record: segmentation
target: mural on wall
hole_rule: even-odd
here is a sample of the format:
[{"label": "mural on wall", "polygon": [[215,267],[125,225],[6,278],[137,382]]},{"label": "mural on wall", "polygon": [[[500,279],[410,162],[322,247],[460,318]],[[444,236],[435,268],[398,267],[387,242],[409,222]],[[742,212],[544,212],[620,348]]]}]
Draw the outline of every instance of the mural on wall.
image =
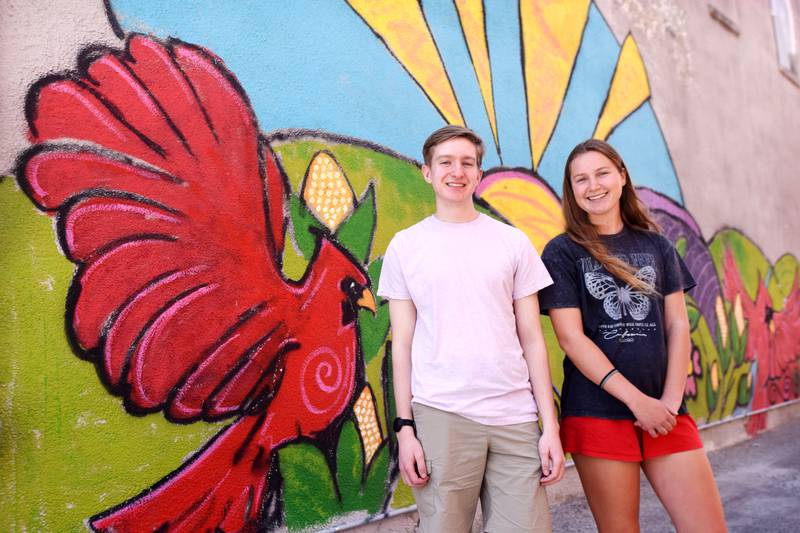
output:
[{"label": "mural on wall", "polygon": [[[797,398],[800,393],[800,282],[796,257],[785,254],[773,266],[743,233],[729,228],[706,240],[684,205],[679,183],[653,110],[644,63],[630,34],[619,44],[592,1],[483,3],[479,0],[318,3],[313,18],[296,2],[275,10],[262,3],[204,4],[188,17],[180,5],[125,1],[107,3],[111,22],[125,40],[123,51],[92,47],[81,54],[75,71],[46,77],[32,86],[26,108],[32,147],[20,156],[16,179],[25,196],[4,179],[0,196],[9,248],[20,252],[2,256],[2,312],[11,318],[0,347],[14,356],[1,368],[4,465],[0,506],[11,527],[59,531],[80,529],[82,522],[97,530],[299,530],[362,522],[413,506],[411,491],[398,479],[392,433],[391,346],[386,302],[373,300],[384,250],[393,234],[433,212],[433,198],[414,159],[426,134],[445,123],[467,124],[487,141],[486,174],[475,195],[479,209],[523,229],[538,249],[561,231],[560,168],[571,146],[588,137],[604,138],[620,149],[641,195],[699,282],[687,297],[693,344],[685,391],[690,411],[703,424]],[[562,378],[561,353],[548,321],[543,319],[557,392]],[[749,419],[751,433],[764,428],[763,414]]]}]

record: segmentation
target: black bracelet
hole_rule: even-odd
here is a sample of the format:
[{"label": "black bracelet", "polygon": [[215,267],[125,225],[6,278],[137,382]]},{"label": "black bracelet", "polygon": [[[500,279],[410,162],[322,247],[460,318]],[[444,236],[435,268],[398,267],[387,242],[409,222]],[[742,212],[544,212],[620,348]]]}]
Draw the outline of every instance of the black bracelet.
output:
[{"label": "black bracelet", "polygon": [[619,371],[615,368],[612,368],[601,380],[599,384],[598,383],[599,388],[604,390],[604,386],[609,379],[616,373]]}]

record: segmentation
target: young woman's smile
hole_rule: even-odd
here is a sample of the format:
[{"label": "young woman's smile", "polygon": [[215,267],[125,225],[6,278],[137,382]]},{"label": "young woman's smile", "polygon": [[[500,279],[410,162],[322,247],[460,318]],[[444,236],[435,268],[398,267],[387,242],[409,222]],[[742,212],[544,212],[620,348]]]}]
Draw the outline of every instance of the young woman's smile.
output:
[{"label": "young woman's smile", "polygon": [[614,223],[621,220],[619,203],[626,180],[624,170],[619,170],[609,158],[597,151],[589,151],[576,156],[570,164],[571,186],[578,206],[587,213],[591,222],[596,225]]}]

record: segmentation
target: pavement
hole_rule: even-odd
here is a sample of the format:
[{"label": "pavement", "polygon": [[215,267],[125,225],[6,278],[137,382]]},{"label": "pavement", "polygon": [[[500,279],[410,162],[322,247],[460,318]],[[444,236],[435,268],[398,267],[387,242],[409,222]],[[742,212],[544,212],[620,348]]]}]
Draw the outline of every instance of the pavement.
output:
[{"label": "pavement", "polygon": [[[800,417],[738,444],[710,452],[709,457],[721,495],[729,531],[737,533],[765,532],[776,533],[800,533]],[[583,494],[569,498],[551,507],[554,532],[580,533],[597,531]],[[642,474],[640,517],[643,533],[658,533],[675,531],[667,514]]]}]

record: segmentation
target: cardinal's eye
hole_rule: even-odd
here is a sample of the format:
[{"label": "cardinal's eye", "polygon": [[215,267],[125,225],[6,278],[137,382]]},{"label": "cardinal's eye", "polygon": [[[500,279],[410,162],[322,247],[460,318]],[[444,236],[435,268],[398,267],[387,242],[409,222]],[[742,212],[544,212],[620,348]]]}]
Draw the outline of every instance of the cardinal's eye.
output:
[{"label": "cardinal's eye", "polygon": [[357,290],[357,283],[353,279],[348,277],[343,280],[340,285],[340,289],[344,292],[348,294],[354,294]]}]

